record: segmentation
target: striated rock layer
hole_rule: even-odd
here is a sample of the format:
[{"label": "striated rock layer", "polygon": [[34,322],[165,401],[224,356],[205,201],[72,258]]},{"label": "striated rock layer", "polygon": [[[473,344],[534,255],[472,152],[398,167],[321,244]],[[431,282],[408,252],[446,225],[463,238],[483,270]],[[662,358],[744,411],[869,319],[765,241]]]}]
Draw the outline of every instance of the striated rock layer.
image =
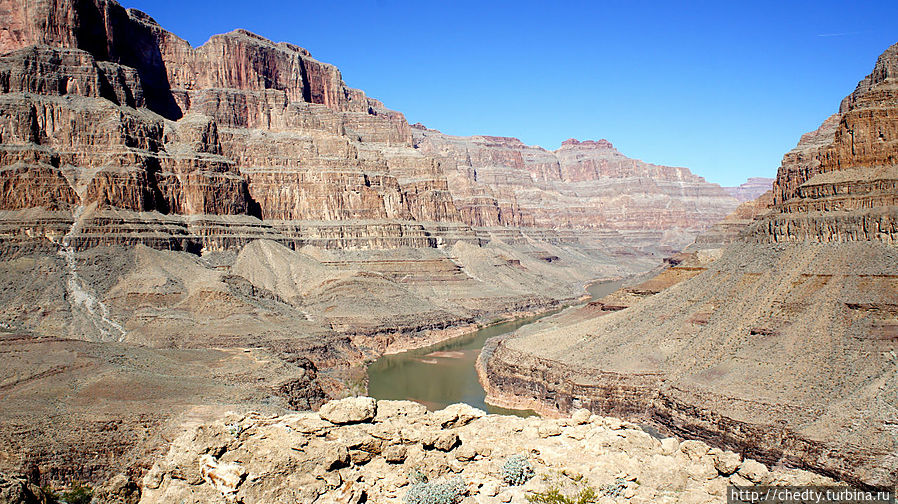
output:
[{"label": "striated rock layer", "polygon": [[[92,246],[142,243],[157,248],[194,251],[240,246],[255,238],[274,239],[294,248],[308,244],[364,248],[422,247],[462,240],[479,243],[470,226],[528,226],[654,232],[677,228],[693,231],[713,223],[734,208],[736,202],[719,187],[678,168],[651,165],[621,156],[608,142],[567,142],[555,153],[528,147],[515,139],[491,137],[460,139],[410,127],[402,115],[346,85],[336,67],[314,60],[306,50],[291,44],[272,42],[243,30],[217,35],[197,49],[165,30],[147,15],[109,0],[20,2],[0,1],[0,20],[5,28],[0,35],[0,211],[4,211],[0,238],[12,241],[57,238],[77,226],[68,243],[79,251]],[[452,233],[423,224],[451,222]],[[320,235],[354,235],[350,241],[328,240]],[[388,222],[388,226],[359,226],[355,221]]]},{"label": "striated rock layer", "polygon": [[675,265],[654,279],[578,310],[570,311],[519,331],[515,336],[490,343],[483,356],[482,375],[493,403],[564,411],[579,407],[651,423],[680,436],[697,437],[766,462],[806,468],[866,485],[893,487],[898,481],[898,440],[893,429],[898,419],[896,348],[898,324],[898,252],[896,248],[898,137],[898,43],[886,50],[870,74],[817,131],[804,135],[796,148],[785,155],[772,191],[697,239],[691,253],[670,261]]},{"label": "striated rock layer", "polygon": [[584,229],[647,230],[702,229],[722,218],[739,203],[721,187],[691,173],[688,169],[655,165],[628,158],[616,150],[608,140],[590,141],[567,140],[554,152],[524,144],[516,138],[483,136],[455,137],[418,126],[413,131],[416,146],[424,153],[447,157],[455,162],[449,168],[450,191],[459,211],[467,222],[477,225],[524,225]]}]

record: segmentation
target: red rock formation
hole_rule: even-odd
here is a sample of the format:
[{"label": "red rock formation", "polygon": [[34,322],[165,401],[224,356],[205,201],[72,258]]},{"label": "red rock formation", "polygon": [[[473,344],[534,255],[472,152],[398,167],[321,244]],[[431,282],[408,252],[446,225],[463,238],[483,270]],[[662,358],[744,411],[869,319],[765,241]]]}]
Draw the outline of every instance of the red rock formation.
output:
[{"label": "red rock formation", "polygon": [[[440,162],[412,150],[410,128],[402,116],[344,84],[337,68],[312,59],[304,49],[285,43],[276,44],[243,30],[216,36],[198,49],[162,29],[149,16],[104,0],[24,3],[0,1],[0,19],[6,28],[0,37],[0,79],[4,113],[0,128],[0,161],[7,167],[0,176],[0,210],[36,209],[70,211],[77,206],[91,206],[94,211],[85,215],[98,237],[73,236],[79,247],[116,237],[115,229],[98,224],[121,226],[121,213],[112,218],[108,211],[156,212],[169,215],[252,215],[270,223],[257,229],[292,220],[344,221],[357,219],[411,221],[459,221]],[[189,221],[184,222],[190,247],[221,247],[233,242]],[[183,240],[137,239],[154,246],[179,247]],[[304,239],[293,232],[279,240],[291,243]],[[272,238],[272,230],[244,237],[242,242],[265,235]],[[145,226],[162,232],[153,218]],[[392,226],[401,237],[405,225]],[[147,220],[135,214],[129,221]]]},{"label": "red rock formation", "polygon": [[872,73],[859,83],[857,89],[842,101],[839,112],[825,121],[818,130],[804,135],[796,148],[785,156],[774,187],[774,204],[778,215],[771,218],[758,238],[780,241],[804,240],[827,241],[879,240],[893,242],[898,234],[898,229],[893,210],[898,201],[898,111],[895,103],[898,98],[898,45],[894,45],[879,57]]},{"label": "red rock formation", "polygon": [[[405,243],[418,222],[463,223],[473,227],[519,226],[606,229],[660,235],[666,228],[701,229],[718,220],[736,205],[720,189],[683,169],[651,165],[624,157],[608,141],[568,141],[555,153],[523,145],[518,139],[486,136],[458,139],[408,125],[403,116],[344,84],[339,69],[313,59],[306,50],[288,43],[275,43],[241,29],[215,36],[197,49],[160,27],[150,16],[108,0],[44,0],[36,2],[0,1],[0,105],[4,112],[0,125],[0,164],[0,210],[42,209],[72,213],[77,206],[93,209],[82,216],[97,235],[69,237],[79,247],[121,240],[120,229],[135,229],[127,243],[141,242],[163,247],[220,248],[263,236],[296,246],[317,240],[290,221],[394,221],[388,227],[351,227],[375,232],[370,243]],[[262,220],[250,227],[257,235],[233,234],[211,220],[180,216],[251,216]],[[66,234],[65,222],[51,229],[33,213],[7,216],[37,233]],[[122,211],[161,213],[181,231],[165,239],[159,236],[174,229],[142,214],[125,217]],[[398,233],[388,241],[381,233],[386,228]],[[133,228],[143,219],[149,234]],[[11,231],[14,239],[26,239],[21,231]]]}]

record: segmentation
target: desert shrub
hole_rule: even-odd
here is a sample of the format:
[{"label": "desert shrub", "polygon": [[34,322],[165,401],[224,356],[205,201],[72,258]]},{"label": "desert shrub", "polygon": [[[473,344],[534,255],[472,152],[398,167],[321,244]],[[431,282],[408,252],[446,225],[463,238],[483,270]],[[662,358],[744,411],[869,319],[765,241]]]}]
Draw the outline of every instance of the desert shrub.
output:
[{"label": "desert shrub", "polygon": [[89,486],[79,483],[73,483],[70,489],[59,494],[59,501],[69,504],[90,504],[92,499],[93,491]]},{"label": "desert shrub", "polygon": [[606,495],[613,498],[621,497],[627,485],[627,480],[622,478],[616,478],[614,482],[606,484],[601,486],[601,490],[602,494]]},{"label": "desert shrub", "polygon": [[242,431],[242,429],[239,423],[232,423],[230,424],[226,424],[225,426],[230,435],[236,438],[239,436]]},{"label": "desert shrub", "polygon": [[534,471],[526,456],[522,455],[513,455],[507,459],[502,468],[502,478],[505,483],[512,486],[517,486],[522,485],[534,476]]},{"label": "desert shrub", "polygon": [[563,480],[555,478],[555,482],[547,491],[530,493],[526,497],[529,502],[535,504],[589,504],[598,503],[600,497],[607,496],[615,499],[623,496],[624,491],[627,487],[628,481],[623,478],[617,478],[612,482],[601,486],[597,489],[589,485],[588,480],[579,475],[576,477]]},{"label": "desert shrub", "polygon": [[456,477],[449,480],[438,482],[419,481],[411,485],[404,498],[405,504],[457,504],[461,499],[465,489],[464,483],[460,477]]},{"label": "desert shrub", "polygon": [[571,494],[562,493],[560,488],[554,487],[544,492],[537,492],[526,495],[527,502],[537,504],[591,504],[598,503],[599,495],[593,487],[585,486]]}]

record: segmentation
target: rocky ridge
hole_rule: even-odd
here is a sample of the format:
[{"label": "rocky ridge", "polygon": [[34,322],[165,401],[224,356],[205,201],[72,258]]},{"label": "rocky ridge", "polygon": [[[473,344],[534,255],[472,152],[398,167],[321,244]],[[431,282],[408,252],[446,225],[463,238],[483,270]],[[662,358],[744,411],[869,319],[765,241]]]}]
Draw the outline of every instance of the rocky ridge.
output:
[{"label": "rocky ridge", "polygon": [[[524,496],[556,486],[566,491],[587,484],[606,494],[604,502],[719,502],[728,484],[827,484],[832,480],[803,471],[768,467],[734,453],[709,447],[704,442],[654,438],[634,424],[580,410],[565,419],[522,418],[487,414],[460,403],[432,413],[417,403],[357,397],[326,403],[318,413],[301,413],[271,417],[256,413],[227,415],[217,420],[188,429],[174,441],[167,455],[157,462],[142,480],[140,503],[214,502],[398,503],[423,475],[433,482],[460,479],[461,503],[527,502]],[[513,455],[525,458],[535,474],[520,485],[510,485],[503,476],[503,467]]]},{"label": "rocky ridge", "polygon": [[579,408],[648,423],[679,436],[697,438],[766,462],[806,468],[859,484],[892,487],[898,480],[898,468],[893,457],[898,444],[892,428],[898,418],[898,389],[894,388],[898,259],[894,245],[896,217],[894,178],[898,148],[896,80],[897,43],[885,51],[870,74],[817,131],[804,135],[796,148],[784,156],[773,191],[698,238],[687,254],[673,259],[671,267],[642,285],[625,289],[580,310],[569,310],[488,345],[482,356],[481,375],[492,404],[534,408],[551,414]]}]

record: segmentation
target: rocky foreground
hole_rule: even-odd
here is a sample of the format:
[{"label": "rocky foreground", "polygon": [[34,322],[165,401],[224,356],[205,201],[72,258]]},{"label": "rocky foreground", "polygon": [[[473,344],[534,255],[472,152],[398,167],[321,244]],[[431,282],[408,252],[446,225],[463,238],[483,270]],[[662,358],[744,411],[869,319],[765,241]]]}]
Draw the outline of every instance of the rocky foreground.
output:
[{"label": "rocky foreground", "polygon": [[[430,483],[460,480],[458,503],[524,503],[526,495],[556,487],[568,492],[589,485],[605,495],[602,502],[662,503],[667,502],[721,502],[726,484],[831,484],[829,479],[799,470],[768,467],[732,452],[714,449],[699,441],[654,438],[634,424],[578,410],[568,419],[490,415],[461,403],[430,413],[421,404],[405,401],[377,401],[363,396],[326,403],[320,411],[277,416],[229,414],[211,423],[194,426],[174,440],[168,453],[143,477],[139,503],[266,503],[277,502],[320,503],[398,503],[425,476]],[[520,455],[533,470],[533,476],[517,486],[506,482],[506,461]],[[125,501],[126,479],[119,477],[98,491],[102,503]],[[132,487],[130,498],[136,500],[137,490]]]}]

